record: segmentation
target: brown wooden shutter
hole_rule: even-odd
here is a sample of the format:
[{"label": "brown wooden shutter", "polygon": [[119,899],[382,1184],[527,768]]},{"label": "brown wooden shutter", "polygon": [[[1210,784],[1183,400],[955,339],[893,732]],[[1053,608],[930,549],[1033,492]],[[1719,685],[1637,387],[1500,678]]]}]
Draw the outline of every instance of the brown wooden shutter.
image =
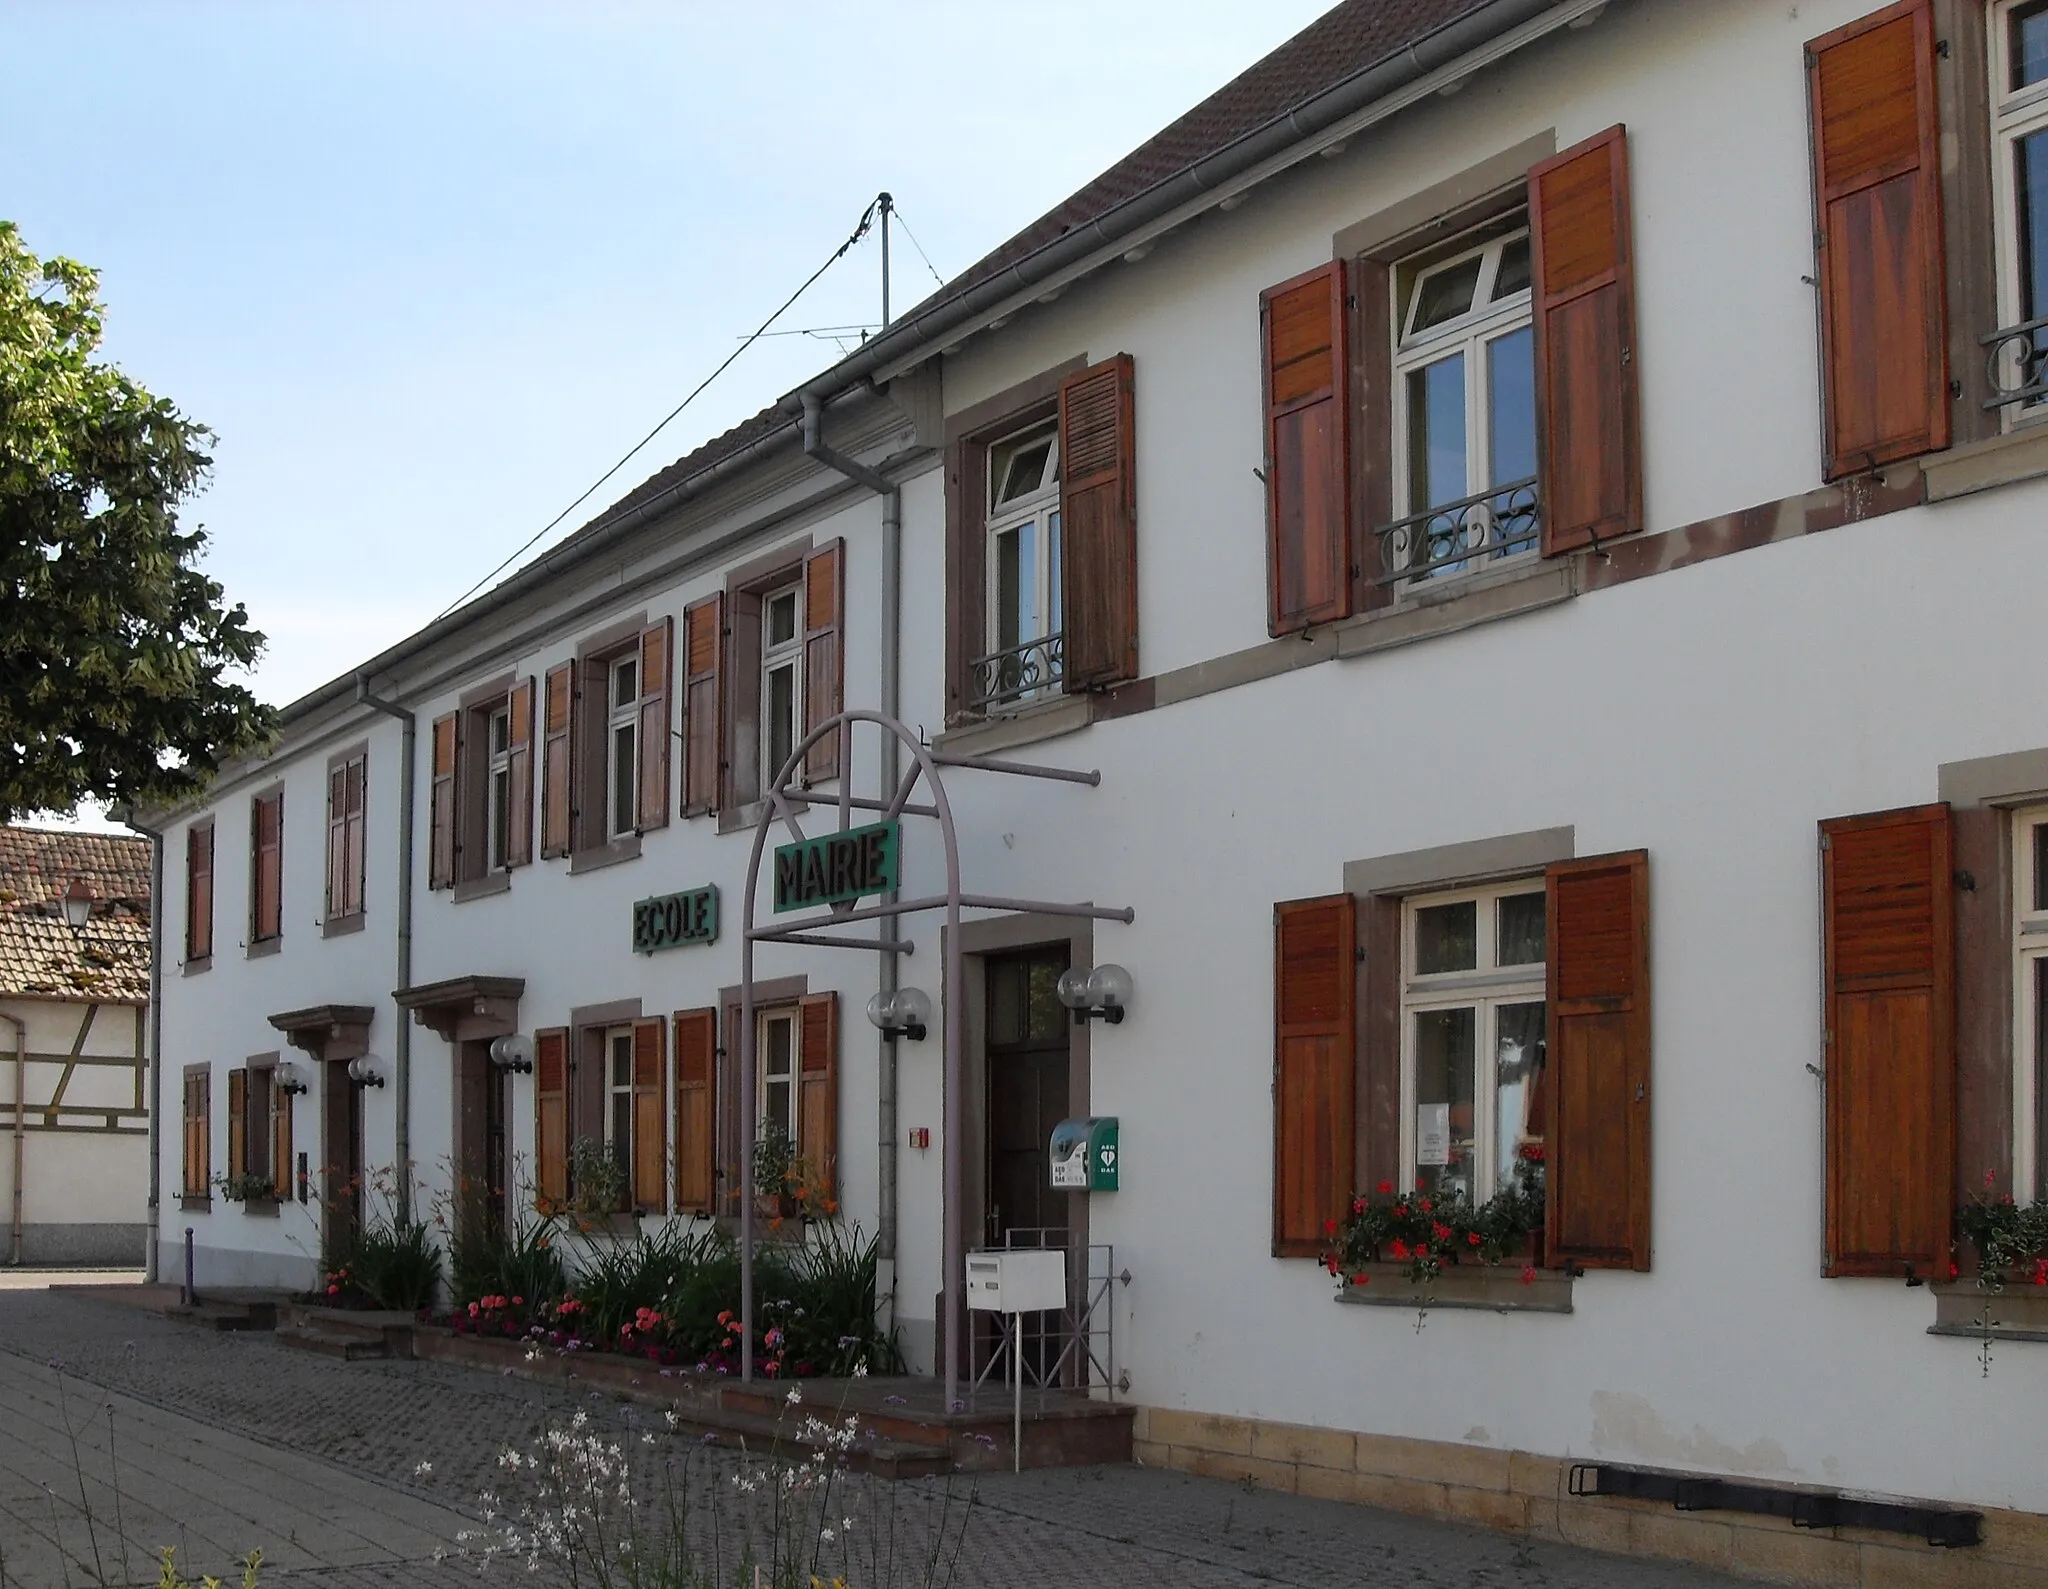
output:
[{"label": "brown wooden shutter", "polygon": [[1059,451],[1061,467],[1061,601],[1064,638],[1064,683],[1069,690],[1094,689],[1138,677],[1137,539],[1135,517],[1134,362],[1126,353],[1067,376],[1059,388]]},{"label": "brown wooden shutter", "polygon": [[348,915],[348,765],[344,763],[330,768],[328,776],[327,848],[326,853],[326,917],[330,920]]},{"label": "brown wooden shutter", "polygon": [[571,713],[573,661],[546,670],[542,710],[541,813],[541,856],[553,859],[568,854],[571,847]]},{"label": "brown wooden shutter", "polygon": [[683,700],[685,747],[681,814],[688,816],[707,813],[717,808],[722,747],[723,703],[720,682],[724,619],[724,594],[716,593],[689,605],[684,612]]},{"label": "brown wooden shutter", "polygon": [[209,959],[212,951],[213,916],[214,826],[209,822],[188,829],[186,959],[191,962]]},{"label": "brown wooden shutter", "polygon": [[[844,541],[836,539],[805,557],[803,602],[805,622],[803,732],[807,734],[844,710],[843,673]],[[804,772],[807,781],[818,782],[838,776],[840,759],[838,736],[829,736],[812,747],[805,757]]]},{"label": "brown wooden shutter", "polygon": [[293,1159],[294,1151],[292,1107],[294,1098],[278,1082],[277,1073],[273,1070],[270,1077],[269,1095],[271,1116],[269,1123],[271,1138],[271,1176],[275,1196],[281,1201],[289,1201],[293,1195]]},{"label": "brown wooden shutter", "polygon": [[1264,292],[1261,301],[1269,553],[1269,629],[1276,636],[1349,615],[1352,574],[1347,383],[1348,305],[1343,262],[1332,262]]},{"label": "brown wooden shutter", "polygon": [[185,1078],[184,1161],[183,1191],[185,1196],[204,1197],[210,1194],[210,1072],[203,1068],[187,1071]]},{"label": "brown wooden shutter", "polygon": [[535,1032],[535,1153],[537,1206],[543,1213],[563,1206],[568,1196],[568,1032],[566,1028],[550,1028]]},{"label": "brown wooden shutter", "polygon": [[1548,1028],[1542,1106],[1546,1120],[1546,1261],[1553,1266],[1650,1269],[1651,1040],[1648,858],[1638,851],[1553,864],[1546,873],[1548,932]]},{"label": "brown wooden shutter", "polygon": [[838,1056],[838,996],[836,991],[804,996],[800,1001],[799,1042],[798,1154],[805,1160],[808,1174],[805,1183],[815,1198],[837,1198]]},{"label": "brown wooden shutter", "polygon": [[508,710],[508,770],[510,782],[506,858],[507,869],[530,864],[533,858],[534,786],[533,738],[536,701],[536,680],[530,676],[515,684],[510,694]]},{"label": "brown wooden shutter", "polygon": [[1617,126],[1532,168],[1528,183],[1532,244],[1534,356],[1543,553],[1547,556],[1635,532],[1644,525],[1629,186],[1625,128]]},{"label": "brown wooden shutter", "polygon": [[[2013,1181],[2014,1088],[2014,1034],[2013,873],[2008,842],[2025,842],[2024,834],[2013,836],[2009,813],[1994,807],[1963,807],[1952,812],[1952,858],[1955,869],[1956,1023],[1957,1104],[1954,1200],[1959,1208],[1973,1196],[2020,1195]],[[2020,869],[2031,883],[2032,872]]]},{"label": "brown wooden shutter", "polygon": [[351,760],[344,769],[344,789],[345,805],[344,838],[345,914],[360,914],[365,908],[367,773],[367,755]]},{"label": "brown wooden shutter", "polygon": [[247,1160],[247,1070],[238,1068],[228,1073],[228,1142],[227,1173],[231,1180],[245,1173]]},{"label": "brown wooden shutter", "polygon": [[660,1016],[634,1021],[632,1042],[633,1064],[632,1107],[633,1128],[631,1197],[635,1209],[663,1214],[667,1210],[666,1183],[667,1158],[665,1124],[665,1045],[666,1023]]},{"label": "brown wooden shutter", "polygon": [[671,749],[669,708],[674,621],[665,615],[643,630],[640,643],[639,782],[637,801],[637,826],[642,830],[665,827],[669,820]]},{"label": "brown wooden shutter", "polygon": [[430,841],[429,889],[451,888],[454,884],[456,863],[456,781],[458,714],[450,713],[434,719],[431,732]]},{"label": "brown wooden shutter", "polygon": [[1929,0],[1906,0],[1808,43],[1806,53],[1813,150],[1822,358],[1824,477],[1830,480],[1950,445],[1943,227],[1933,17]]},{"label": "brown wooden shutter", "polygon": [[252,801],[252,903],[251,938],[257,942],[275,939],[281,935],[281,836],[283,793],[278,791]]},{"label": "brown wooden shutter", "polygon": [[1354,1084],[1355,902],[1349,894],[1279,904],[1275,909],[1275,1028],[1273,1250],[1276,1256],[1314,1257],[1330,1246],[1324,1222],[1340,1213],[1354,1189]]},{"label": "brown wooden shutter", "polygon": [[1950,1246],[1954,1137],[1954,915],[1951,823],[1947,806],[1933,805],[1821,823],[1825,972],[1826,1274],[1945,1276]]},{"label": "brown wooden shutter", "polygon": [[674,1019],[676,1175],[676,1209],[680,1213],[709,1215],[715,1213],[717,1042],[717,1012],[714,1006],[676,1012]]}]

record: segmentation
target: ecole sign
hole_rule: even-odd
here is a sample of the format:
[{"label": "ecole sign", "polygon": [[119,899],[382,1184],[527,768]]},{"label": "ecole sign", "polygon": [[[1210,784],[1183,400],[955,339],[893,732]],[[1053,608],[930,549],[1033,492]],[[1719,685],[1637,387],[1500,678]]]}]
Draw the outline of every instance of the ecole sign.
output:
[{"label": "ecole sign", "polygon": [[883,893],[897,887],[899,870],[900,823],[888,821],[780,846],[774,851],[773,910],[781,912],[817,905],[854,902],[866,895]]},{"label": "ecole sign", "polygon": [[634,902],[632,921],[632,945],[634,953],[649,953],[666,948],[715,942],[719,929],[719,892],[715,884]]}]

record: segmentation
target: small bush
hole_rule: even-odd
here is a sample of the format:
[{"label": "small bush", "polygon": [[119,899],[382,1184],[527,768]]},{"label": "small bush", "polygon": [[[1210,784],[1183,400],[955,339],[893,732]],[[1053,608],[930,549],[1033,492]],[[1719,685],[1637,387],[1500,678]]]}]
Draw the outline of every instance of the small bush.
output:
[{"label": "small bush", "polygon": [[510,1229],[484,1205],[458,1210],[449,1246],[451,1290],[457,1310],[488,1297],[519,1299],[514,1312],[521,1319],[560,1299],[568,1288],[554,1223],[522,1212],[513,1218]]},{"label": "small bush", "polygon": [[336,1300],[358,1295],[380,1309],[413,1312],[432,1305],[441,1280],[442,1256],[425,1221],[394,1212],[365,1223],[338,1249],[343,1261],[335,1264],[331,1256],[326,1292]]}]

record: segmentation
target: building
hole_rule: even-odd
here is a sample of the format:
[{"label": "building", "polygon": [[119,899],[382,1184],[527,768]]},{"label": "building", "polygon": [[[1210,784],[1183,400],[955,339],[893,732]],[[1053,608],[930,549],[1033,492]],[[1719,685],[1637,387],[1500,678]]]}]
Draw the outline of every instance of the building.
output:
[{"label": "building", "polygon": [[[914,1362],[938,1360],[946,1022],[969,1055],[952,1191],[971,1235],[998,1245],[1048,1226],[1115,1253],[1115,1336],[1147,1459],[1754,1569],[1921,1583],[1976,1566],[1905,1537],[1773,1532],[1688,1513],[1639,1523],[1564,1493],[1576,1462],[1982,1509],[2000,1560],[2048,1559],[2048,1478],[2034,1459],[2048,1360],[2025,1296],[1950,1284],[1954,1211],[1974,1195],[2048,1193],[2039,993],[2048,986],[2048,718],[2023,682],[2048,556],[2036,166],[2048,129],[2048,10],[2011,1],[1349,0],[798,392],[677,462],[503,585],[287,709],[280,746],[157,823],[167,831],[163,1078],[183,1078],[188,1146],[159,1189],[195,1233],[202,1279],[301,1283],[320,1243],[306,1166],[479,1177],[510,1202],[563,1185],[569,1142],[590,1135],[629,1157],[646,1218],[713,1217],[737,1189],[740,935],[749,853],[775,767],[844,706],[901,718],[945,758],[1004,756],[1101,774],[1097,789],[946,771],[969,892],[1130,907],[1130,923],[972,908],[959,933],[970,979],[923,1044],[877,1038],[858,1013],[895,976],[937,994],[938,925],[911,923],[912,957],[762,944],[755,1098],[834,1177],[846,1217],[887,1235],[895,1313]],[[1446,1279],[1423,1318],[1396,1276],[1340,1291],[1319,1259],[1352,1201],[1404,1186],[1484,1202],[1541,1154],[1548,1225],[1526,1275]],[[1119,1190],[1052,1193],[1040,1155],[1060,1119],[1120,1121]],[[805,757],[815,824],[900,755],[865,728]],[[636,903],[716,886],[717,938],[635,954]],[[1126,1020],[1072,1025],[1049,993],[1060,971],[1114,962],[1132,977]],[[900,887],[926,897],[945,886],[930,828],[905,822]],[[228,1157],[248,1174],[291,1168],[282,1203],[208,1197]],[[493,1065],[492,1038],[529,1035],[535,1074]]]},{"label": "building", "polygon": [[76,1267],[140,1267],[144,1261],[150,1178],[150,1119],[145,1084],[145,1027],[149,994],[151,879],[149,842],[136,837],[0,826],[0,1070],[4,1070],[8,1148],[0,1164],[0,1186],[6,1189],[8,1263]]}]

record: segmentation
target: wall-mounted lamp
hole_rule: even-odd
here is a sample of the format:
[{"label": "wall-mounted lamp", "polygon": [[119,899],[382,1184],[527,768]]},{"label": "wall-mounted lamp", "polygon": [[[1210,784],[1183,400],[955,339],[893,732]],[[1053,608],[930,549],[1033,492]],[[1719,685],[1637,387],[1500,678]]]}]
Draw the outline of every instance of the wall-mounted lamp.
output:
[{"label": "wall-mounted lamp", "polygon": [[93,904],[97,896],[88,881],[82,877],[74,877],[66,889],[62,899],[63,914],[70,928],[75,932],[82,931],[89,921]]},{"label": "wall-mounted lamp", "polygon": [[275,1085],[280,1092],[292,1096],[301,1095],[309,1092],[309,1085],[301,1069],[294,1063],[287,1061],[278,1064],[275,1069],[274,1078]]},{"label": "wall-mounted lamp", "polygon": [[530,1038],[522,1034],[509,1034],[491,1040],[488,1051],[490,1062],[496,1069],[529,1075],[534,1069],[534,1048]]},{"label": "wall-mounted lamp", "polygon": [[1073,1012],[1076,1025],[1084,1025],[1091,1019],[1099,1017],[1111,1024],[1121,1024],[1133,990],[1132,977],[1123,967],[1113,964],[1102,964],[1090,971],[1075,967],[1062,974],[1056,986],[1056,993],[1061,1003]]},{"label": "wall-mounted lamp", "polygon": [[376,1056],[365,1054],[349,1062],[347,1072],[350,1082],[358,1088],[383,1088],[386,1084]]},{"label": "wall-mounted lamp", "polygon": [[877,992],[868,1002],[866,1009],[867,1019],[882,1033],[892,1039],[902,1036],[921,1042],[927,1035],[932,1009],[930,997],[917,987],[902,987],[891,993]]}]

